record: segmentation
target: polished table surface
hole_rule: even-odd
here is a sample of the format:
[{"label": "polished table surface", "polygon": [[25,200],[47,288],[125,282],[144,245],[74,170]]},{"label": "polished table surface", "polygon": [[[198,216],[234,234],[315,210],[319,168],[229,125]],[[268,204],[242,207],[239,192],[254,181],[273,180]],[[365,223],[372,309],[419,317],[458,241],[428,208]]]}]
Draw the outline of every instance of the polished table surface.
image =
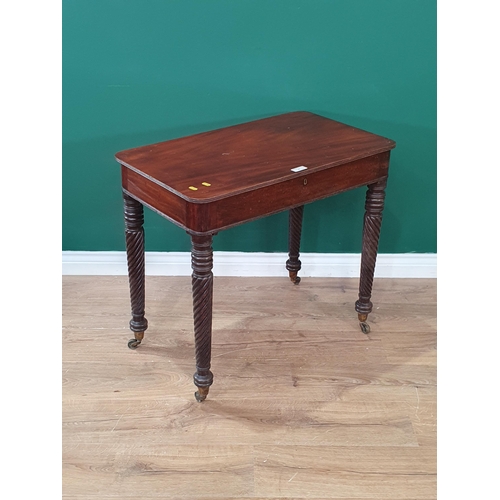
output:
[{"label": "polished table surface", "polygon": [[394,141],[312,113],[303,111],[284,114],[190,136],[126,150],[116,154],[116,160],[122,165],[122,186],[124,198],[127,252],[132,310],[131,329],[136,337],[128,343],[134,350],[142,341],[148,325],[145,316],[143,206],[147,206],[187,231],[192,239],[193,306],[196,360],[195,385],[199,388],[195,395],[198,401],[203,401],[213,380],[210,364],[211,357],[213,265],[212,238],[218,231],[275,213],[289,209],[289,258],[285,265],[295,285],[301,281],[297,274],[301,267],[299,255],[303,208],[305,204],[348,190],[363,186],[368,186],[365,209],[359,298],[355,305],[362,332],[368,333],[367,315],[372,311],[371,292],[388,174],[390,151],[396,146]]},{"label": "polished table surface", "polygon": [[117,154],[116,158],[122,165],[123,189],[129,194],[191,232],[196,233],[214,232],[237,224],[319,199],[355,187],[365,185],[387,176],[389,152],[396,145],[392,140],[307,112],[293,112],[225,128],[127,150]]}]

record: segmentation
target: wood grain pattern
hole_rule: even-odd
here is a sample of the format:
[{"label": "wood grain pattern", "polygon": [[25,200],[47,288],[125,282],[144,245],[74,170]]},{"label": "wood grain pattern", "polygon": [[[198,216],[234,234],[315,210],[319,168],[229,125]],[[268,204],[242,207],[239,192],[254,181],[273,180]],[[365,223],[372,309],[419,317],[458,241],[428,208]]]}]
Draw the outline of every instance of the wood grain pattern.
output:
[{"label": "wood grain pattern", "polygon": [[387,178],[390,154],[386,152],[341,165],[331,169],[297,174],[292,178],[278,184],[262,186],[254,190],[236,193],[232,196],[200,203],[194,203],[159,185],[134,170],[122,166],[122,186],[125,193],[131,196],[172,222],[193,234],[213,233],[239,224],[283,211],[294,206],[312,202],[352,189],[366,185]]},{"label": "wood grain pattern", "polygon": [[212,365],[218,376],[210,390],[212,398],[199,405],[192,397],[192,381],[194,344],[190,277],[147,277],[148,341],[135,351],[127,349],[129,301],[126,276],[64,276],[63,281],[63,496],[65,500],[119,499],[278,498],[409,499],[428,500],[436,498],[436,293],[434,280],[378,279],[373,286],[378,299],[372,312],[372,333],[363,336],[352,313],[352,304],[357,295],[358,279],[306,278],[295,288],[285,278],[215,278]]},{"label": "wood grain pattern", "polygon": [[[116,154],[117,161],[181,197],[192,202],[212,201],[269,185],[283,182],[298,175],[290,170],[299,166],[307,166],[307,174],[392,150],[395,146],[394,141],[309,112],[293,112],[181,138],[122,151]],[[194,192],[189,186],[197,188]]]},{"label": "wood grain pattern", "polygon": [[[390,152],[395,146],[394,141],[370,133],[308,112],[294,112],[212,131],[119,152],[115,156],[122,167],[122,187],[125,193],[193,234],[213,234],[220,230],[385,179],[388,174]],[[298,166],[303,170],[295,171]]]},{"label": "wood grain pattern", "polygon": [[304,173],[280,183],[262,187],[257,190],[244,192],[234,196],[215,201],[211,204],[191,205],[201,215],[190,220],[190,229],[194,224],[196,220],[203,220],[203,209],[207,214],[207,230],[224,229],[238,224],[282,211],[292,207],[316,201],[342,192],[369,184],[387,177],[389,162],[389,153],[384,153],[341,165],[331,169]]},{"label": "wood grain pattern", "polygon": [[369,495],[387,499],[396,498],[404,491],[408,498],[416,499],[429,498],[435,491],[435,453],[427,448],[366,447],[362,448],[348,447],[290,446],[256,447],[255,488],[256,494],[267,493],[275,496],[313,498],[327,491],[331,492],[330,498],[342,498],[356,495],[362,498]]}]

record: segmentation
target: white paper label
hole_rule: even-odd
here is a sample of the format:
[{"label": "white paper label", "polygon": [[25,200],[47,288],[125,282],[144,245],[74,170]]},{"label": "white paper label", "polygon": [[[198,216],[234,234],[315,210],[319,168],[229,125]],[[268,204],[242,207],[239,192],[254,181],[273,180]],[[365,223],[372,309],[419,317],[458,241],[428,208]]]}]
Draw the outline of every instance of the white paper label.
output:
[{"label": "white paper label", "polygon": [[307,167],[305,166],[297,166],[299,167],[292,168],[291,171],[295,172],[299,172],[307,169]]}]

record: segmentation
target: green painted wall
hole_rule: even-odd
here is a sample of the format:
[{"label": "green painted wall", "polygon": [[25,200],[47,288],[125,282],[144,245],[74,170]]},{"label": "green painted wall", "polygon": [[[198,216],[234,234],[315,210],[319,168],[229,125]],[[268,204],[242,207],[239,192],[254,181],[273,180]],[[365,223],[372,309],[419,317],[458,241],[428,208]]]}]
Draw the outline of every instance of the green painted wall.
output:
[{"label": "green painted wall", "polygon": [[[113,160],[116,151],[294,110],[308,110],[395,139],[379,250],[386,253],[436,252],[436,0],[63,0],[63,250],[124,250],[124,237],[119,165]],[[304,217],[302,252],[360,252],[364,188],[308,205]],[[283,213],[222,232],[214,240],[214,250],[286,252],[287,215]],[[146,246],[149,251],[189,251],[189,236],[182,230],[146,209]]]}]

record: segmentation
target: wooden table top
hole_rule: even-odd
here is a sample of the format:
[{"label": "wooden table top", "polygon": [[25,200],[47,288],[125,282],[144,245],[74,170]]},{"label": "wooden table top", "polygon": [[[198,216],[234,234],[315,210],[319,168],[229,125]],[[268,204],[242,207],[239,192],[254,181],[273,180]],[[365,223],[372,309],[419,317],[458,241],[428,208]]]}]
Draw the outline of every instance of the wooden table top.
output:
[{"label": "wooden table top", "polygon": [[122,151],[115,155],[118,162],[165,189],[191,203],[207,203],[282,182],[388,151],[395,147],[394,141],[309,112],[293,112],[190,136]]}]

